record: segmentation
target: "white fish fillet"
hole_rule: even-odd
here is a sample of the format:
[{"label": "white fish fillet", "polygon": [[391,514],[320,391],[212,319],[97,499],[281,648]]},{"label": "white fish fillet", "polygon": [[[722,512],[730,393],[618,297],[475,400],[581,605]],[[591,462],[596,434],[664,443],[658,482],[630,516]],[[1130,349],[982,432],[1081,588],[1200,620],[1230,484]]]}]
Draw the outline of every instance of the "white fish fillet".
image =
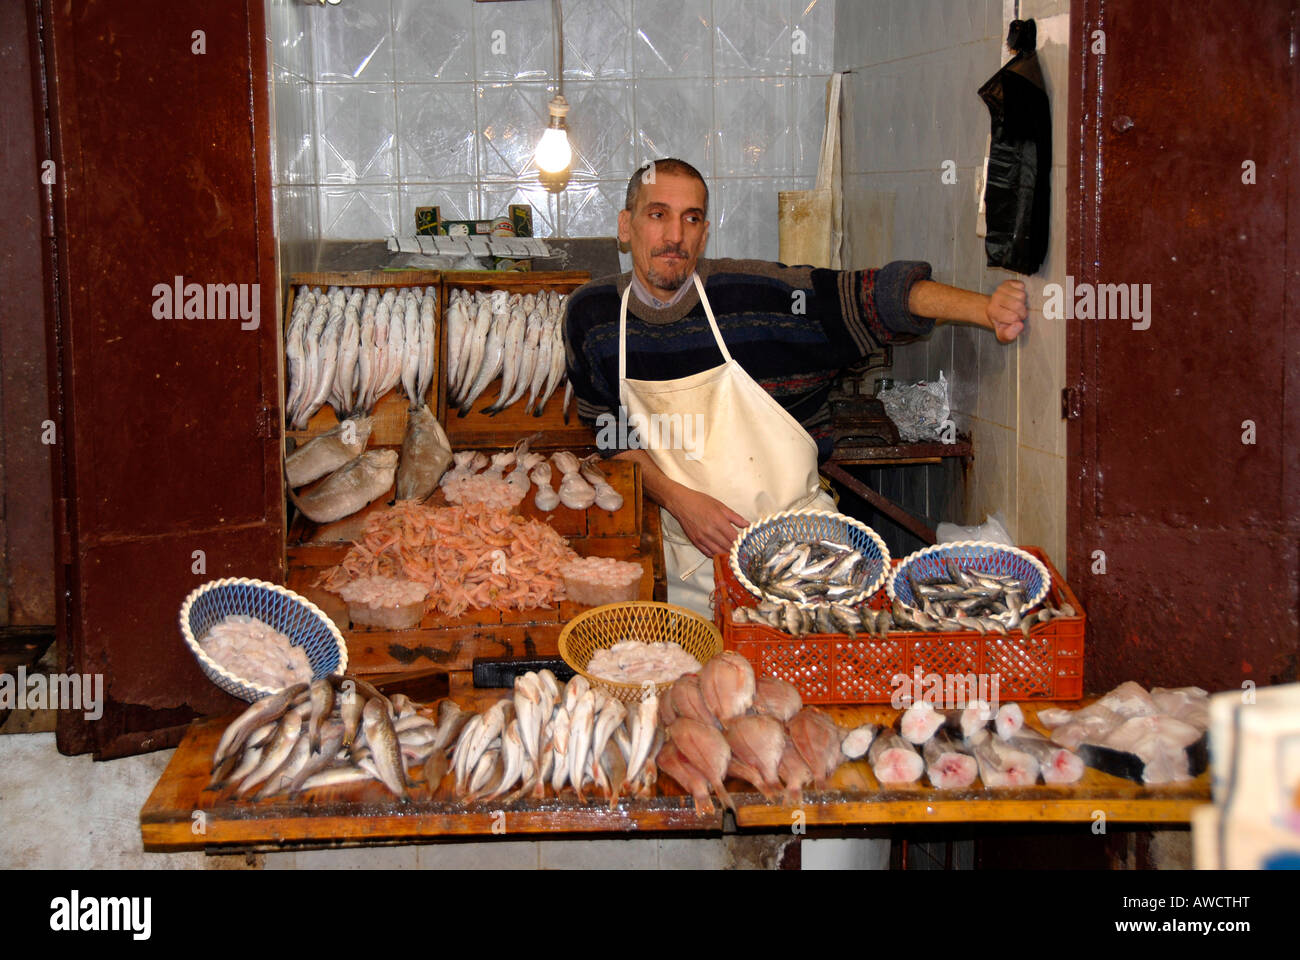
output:
[{"label": "white fish fillet", "polygon": [[380,301],[376,309],[375,318],[374,344],[371,363],[372,369],[370,386],[366,399],[366,406],[368,410],[373,408],[379,396],[379,388],[386,378],[388,369],[388,349],[390,318],[390,303],[386,294]]}]

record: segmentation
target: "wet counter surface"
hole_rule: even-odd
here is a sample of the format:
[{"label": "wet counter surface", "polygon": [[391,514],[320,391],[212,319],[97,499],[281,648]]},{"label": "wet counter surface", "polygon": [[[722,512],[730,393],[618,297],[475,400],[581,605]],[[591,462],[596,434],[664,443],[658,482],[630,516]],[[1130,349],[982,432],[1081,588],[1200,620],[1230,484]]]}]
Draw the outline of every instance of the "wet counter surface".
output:
[{"label": "wet counter surface", "polygon": [[[524,838],[673,834],[718,835],[731,826],[720,809],[710,816],[697,815],[691,797],[665,773],[659,777],[655,798],[621,799],[613,811],[602,799],[580,804],[570,788],[558,798],[502,806],[499,802],[464,805],[452,797],[449,776],[431,796],[423,783],[412,789],[413,802],[402,804],[376,782],[315,790],[292,802],[286,798],[219,803],[216,793],[207,790],[211,756],[228,718],[195,721],[139,815],[145,850],[168,851],[236,846],[272,849],[496,837]],[[729,778],[726,784],[736,803],[735,826],[741,830],[786,831],[799,821],[807,826],[1045,821],[1095,823],[1102,814],[1109,823],[1187,824],[1195,807],[1211,802],[1208,772],[1188,783],[1148,787],[1088,768],[1081,782],[1068,786],[1040,784],[1020,789],[936,790],[923,783],[881,788],[865,759],[841,764],[827,791],[806,790],[801,806],[767,802],[744,783]],[[457,671],[451,677],[451,697],[464,708],[480,709],[507,694],[505,690],[472,688],[469,673]],[[842,726],[891,721],[898,712],[886,706],[826,707]],[[1057,703],[1022,703],[1028,724],[1042,730],[1035,713]],[[1083,703],[1061,703],[1069,710]]]}]

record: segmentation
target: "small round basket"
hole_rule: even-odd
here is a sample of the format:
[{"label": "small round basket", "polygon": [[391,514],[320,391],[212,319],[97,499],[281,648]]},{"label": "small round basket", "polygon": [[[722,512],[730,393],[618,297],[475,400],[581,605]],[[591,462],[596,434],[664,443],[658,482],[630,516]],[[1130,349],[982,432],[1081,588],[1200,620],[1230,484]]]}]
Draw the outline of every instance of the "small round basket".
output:
[{"label": "small round basket", "polygon": [[[740,533],[730,551],[730,567],[733,574],[743,587],[755,597],[777,600],[782,599],[767,594],[756,585],[749,574],[757,574],[760,565],[774,547],[792,541],[827,540],[848,546],[859,551],[868,563],[867,585],[861,592],[837,599],[838,604],[853,605],[869,598],[879,590],[888,578],[890,566],[889,551],[881,537],[870,527],[852,517],[828,511],[785,511],[756,521]],[[796,603],[796,606],[807,607],[814,603]]]},{"label": "small round basket", "polygon": [[946,563],[950,557],[962,570],[1012,576],[1026,583],[1026,600],[1020,612],[1025,612],[1042,602],[1050,589],[1051,577],[1045,566],[1029,553],[1015,547],[984,541],[959,541],[926,547],[908,556],[895,568],[886,588],[891,601],[897,599],[909,608],[916,608],[911,579],[948,578]]},{"label": "small round basket", "polygon": [[[576,616],[563,627],[558,640],[558,649],[563,660],[592,684],[600,687],[614,697],[625,702],[639,701],[645,696],[646,684],[630,684],[607,680],[588,673],[586,667],[596,651],[629,640],[647,643],[672,642],[682,647],[703,665],[723,649],[722,637],[715,625],[692,611],[677,605],[652,601],[628,601],[593,608]],[[656,695],[671,686],[671,681],[654,685]]]},{"label": "small round basket", "polygon": [[245,615],[260,620],[289,637],[292,645],[304,648],[316,678],[345,673],[347,668],[347,649],[342,635],[334,623],[311,601],[277,584],[246,578],[225,578],[206,583],[189,594],[180,608],[179,623],[184,639],[206,676],[225,691],[249,703],[275,693],[275,689],[249,681],[230,672],[207,655],[197,641],[228,615]]}]

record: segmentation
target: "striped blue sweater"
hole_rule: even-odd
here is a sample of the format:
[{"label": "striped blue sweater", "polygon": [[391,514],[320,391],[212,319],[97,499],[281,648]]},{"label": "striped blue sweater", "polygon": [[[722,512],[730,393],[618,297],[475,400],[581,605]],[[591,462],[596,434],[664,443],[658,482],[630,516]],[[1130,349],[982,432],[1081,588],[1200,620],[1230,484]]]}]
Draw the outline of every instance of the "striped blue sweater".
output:
[{"label": "striped blue sweater", "polygon": [[[916,317],[906,308],[912,284],[930,277],[929,263],[899,260],[879,269],[840,271],[751,260],[699,260],[697,268],[722,335],[734,359],[814,436],[822,459],[830,455],[831,441],[827,396],[839,372],[885,344],[905,342],[931,332],[934,320]],[[592,426],[601,415],[618,413],[618,319],[621,294],[630,281],[631,273],[591,281],[574,292],[568,301],[564,325],[568,370],[582,420]],[[634,294],[629,297],[627,332],[627,377],[655,381],[686,377],[723,363],[694,285],[677,304],[659,309],[645,304]]]}]

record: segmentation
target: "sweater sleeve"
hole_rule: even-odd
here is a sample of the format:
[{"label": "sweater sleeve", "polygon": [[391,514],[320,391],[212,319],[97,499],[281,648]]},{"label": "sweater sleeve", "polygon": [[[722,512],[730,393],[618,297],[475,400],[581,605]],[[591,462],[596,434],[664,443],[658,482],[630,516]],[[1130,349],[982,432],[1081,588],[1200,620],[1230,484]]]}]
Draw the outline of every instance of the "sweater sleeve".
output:
[{"label": "sweater sleeve", "polygon": [[813,310],[833,348],[856,359],[860,359],[879,349],[882,345],[903,343],[928,335],[933,329],[935,320],[916,316],[908,308],[910,292],[916,282],[930,279],[931,265],[920,261],[894,261],[880,268],[854,271],[810,270],[811,301],[818,306]]},{"label": "sweater sleeve", "polygon": [[627,448],[619,442],[625,439],[617,429],[607,429],[608,424],[617,424],[618,399],[616,386],[609,384],[599,364],[593,361],[586,334],[596,319],[592,307],[596,297],[578,292],[567,300],[563,328],[566,357],[566,372],[573,389],[579,419],[597,433],[597,444],[602,454],[607,457]]}]

